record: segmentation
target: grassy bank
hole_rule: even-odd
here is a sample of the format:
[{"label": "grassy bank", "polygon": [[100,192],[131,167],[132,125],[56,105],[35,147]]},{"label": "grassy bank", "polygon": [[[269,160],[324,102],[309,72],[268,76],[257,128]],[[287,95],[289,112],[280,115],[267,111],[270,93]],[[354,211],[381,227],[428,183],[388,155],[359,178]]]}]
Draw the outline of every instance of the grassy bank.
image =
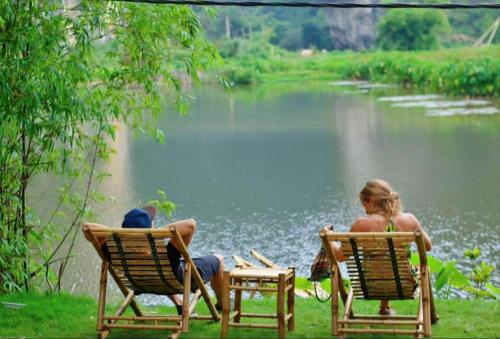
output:
[{"label": "grassy bank", "polygon": [[[23,309],[7,309],[0,304],[0,337],[65,337],[70,338],[95,337],[95,322],[97,307],[95,300],[89,297],[78,297],[66,295],[53,296],[19,294],[0,296],[0,300],[27,304]],[[490,338],[499,336],[500,326],[497,321],[500,317],[500,303],[491,301],[479,300],[470,301],[462,300],[437,301],[436,306],[441,319],[432,329],[434,337],[448,338],[479,337]],[[286,335],[290,338],[330,338],[330,303],[320,303],[314,299],[306,299],[296,298],[296,330]],[[182,334],[181,338],[219,338],[220,323],[201,321],[191,321],[189,333]],[[243,309],[250,312],[271,313],[275,311],[275,302],[271,299],[244,300]],[[276,333],[271,330],[230,329],[230,337],[239,338],[276,338]],[[148,338],[165,337],[165,333],[160,331],[146,331],[114,330],[109,338],[141,337]],[[400,314],[412,314],[417,305],[412,302],[395,302],[394,306]],[[376,312],[377,303],[359,301],[354,304],[356,310],[363,313]],[[144,309],[149,312],[174,312],[172,307],[157,307]],[[200,314],[207,311],[201,304],[197,307]]]},{"label": "grassy bank", "polygon": [[217,69],[217,73],[221,74],[234,84],[247,84],[271,81],[285,81],[309,79],[314,80],[324,80],[357,79],[419,87],[431,91],[458,95],[481,96],[500,96],[500,46],[496,46],[481,48],[444,49],[435,51],[417,52],[381,52],[359,53],[345,52],[317,53],[309,58],[304,58],[295,53],[279,53],[275,55],[261,56],[240,56],[228,59]]}]

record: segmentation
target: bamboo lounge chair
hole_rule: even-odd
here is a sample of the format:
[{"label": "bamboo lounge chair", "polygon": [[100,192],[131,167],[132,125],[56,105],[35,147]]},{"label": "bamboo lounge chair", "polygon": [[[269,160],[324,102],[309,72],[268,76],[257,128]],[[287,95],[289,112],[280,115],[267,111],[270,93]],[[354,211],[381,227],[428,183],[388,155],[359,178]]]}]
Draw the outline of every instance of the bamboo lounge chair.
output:
[{"label": "bamboo lounge chair", "polygon": [[[320,231],[323,246],[326,250],[332,266],[331,280],[332,288],[332,335],[342,337],[350,333],[359,334],[364,333],[413,335],[418,337],[431,335],[431,323],[435,323],[438,319],[434,306],[424,241],[420,232],[378,232],[356,233],[336,233],[325,228]],[[384,316],[355,314],[353,310],[353,299],[378,300],[394,300],[413,299],[420,289],[418,313],[416,315]],[[346,292],[335,254],[329,245],[329,241],[340,241],[351,284],[350,293]],[[420,259],[417,289],[416,280],[410,269],[408,258],[407,246],[412,242],[416,243]],[[339,308],[338,299],[339,293],[344,305],[343,317],[339,315]]]},{"label": "bamboo lounge chair", "polygon": [[[181,332],[187,332],[189,319],[197,319],[218,321],[220,317],[209,297],[206,287],[190,256],[184,243],[175,226],[163,229],[127,229],[109,228],[101,225],[88,223],[83,226],[83,231],[87,240],[91,242],[102,260],[100,279],[97,324],[97,332],[98,338],[105,338],[113,328],[171,330],[171,338],[177,338]],[[161,295],[183,294],[183,310],[182,315],[147,316],[142,313],[134,299],[135,296],[143,293],[149,293]],[[174,276],[168,259],[166,244],[171,239],[175,239],[180,246],[180,252],[186,263],[184,273],[184,284],[180,284]],[[108,271],[126,298],[113,316],[105,315],[106,294]],[[203,316],[189,317],[202,296],[210,310],[211,316]],[[190,301],[191,276],[192,276],[199,287]],[[130,306],[136,316],[123,316],[124,311]]]}]

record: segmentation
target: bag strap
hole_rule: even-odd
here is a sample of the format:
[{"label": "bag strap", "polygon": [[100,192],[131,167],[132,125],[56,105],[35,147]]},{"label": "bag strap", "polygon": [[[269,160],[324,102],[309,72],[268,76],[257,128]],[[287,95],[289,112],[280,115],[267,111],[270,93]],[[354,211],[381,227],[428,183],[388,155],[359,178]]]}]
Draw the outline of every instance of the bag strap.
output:
[{"label": "bag strap", "polygon": [[330,291],[330,295],[325,299],[321,299],[318,294],[317,285],[322,283],[318,282],[313,282],[315,294],[317,300],[323,303],[324,302],[328,302],[326,301],[330,300],[332,294]]},{"label": "bag strap", "polygon": [[[318,284],[321,285],[321,282],[316,281],[314,282],[313,282],[315,294],[315,296],[318,301],[323,303],[328,301],[331,298],[332,292],[324,299],[321,299],[318,294],[318,287],[317,289]],[[334,225],[331,224],[326,227],[330,230],[334,230]],[[322,248],[323,252],[322,254],[327,257],[326,250]],[[331,277],[330,278],[331,280]]]}]

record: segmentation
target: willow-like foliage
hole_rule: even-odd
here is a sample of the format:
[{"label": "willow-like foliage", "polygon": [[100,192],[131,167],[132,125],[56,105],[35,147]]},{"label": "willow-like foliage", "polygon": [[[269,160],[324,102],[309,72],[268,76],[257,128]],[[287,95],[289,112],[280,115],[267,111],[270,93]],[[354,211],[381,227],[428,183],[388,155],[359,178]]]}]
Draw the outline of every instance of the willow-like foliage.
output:
[{"label": "willow-like foliage", "polygon": [[[155,128],[155,120],[162,111],[168,110],[184,112],[189,108],[182,94],[178,74],[188,74],[196,79],[198,71],[204,69],[216,56],[216,52],[207,41],[196,16],[188,6],[160,6],[89,0],[0,0],[0,292],[20,289],[42,272],[51,277],[49,267],[53,262],[58,264],[60,277],[69,258],[52,250],[71,249],[82,216],[88,216],[92,202],[104,200],[103,196],[92,189],[94,183],[107,175],[95,171],[97,162],[110,159],[111,149],[106,141],[115,137],[117,123],[121,122],[161,140],[163,134]],[[34,179],[46,174],[60,177],[59,196],[41,197],[50,200],[55,207],[39,218],[32,207],[33,201],[30,196]]]}]

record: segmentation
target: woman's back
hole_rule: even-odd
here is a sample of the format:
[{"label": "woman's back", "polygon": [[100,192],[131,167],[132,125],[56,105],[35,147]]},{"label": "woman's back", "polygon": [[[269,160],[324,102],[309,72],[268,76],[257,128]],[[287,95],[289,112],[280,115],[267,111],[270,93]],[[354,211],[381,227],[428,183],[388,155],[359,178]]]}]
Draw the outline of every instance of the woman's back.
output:
[{"label": "woman's back", "polygon": [[387,231],[390,224],[394,224],[395,231],[404,232],[412,232],[419,231],[423,233],[424,241],[428,252],[431,248],[431,241],[429,237],[422,228],[417,218],[413,214],[400,212],[389,219],[383,215],[375,213],[359,218],[355,221],[351,228],[351,232],[383,232]]},{"label": "woman's back", "polygon": [[404,213],[400,212],[394,216],[389,219],[383,215],[379,214],[370,214],[364,217],[361,217],[356,220],[352,226],[351,231],[356,232],[384,232],[390,224],[394,225],[396,231],[405,232],[411,232],[415,231],[419,229],[419,225],[418,221],[413,214],[409,213]]}]

